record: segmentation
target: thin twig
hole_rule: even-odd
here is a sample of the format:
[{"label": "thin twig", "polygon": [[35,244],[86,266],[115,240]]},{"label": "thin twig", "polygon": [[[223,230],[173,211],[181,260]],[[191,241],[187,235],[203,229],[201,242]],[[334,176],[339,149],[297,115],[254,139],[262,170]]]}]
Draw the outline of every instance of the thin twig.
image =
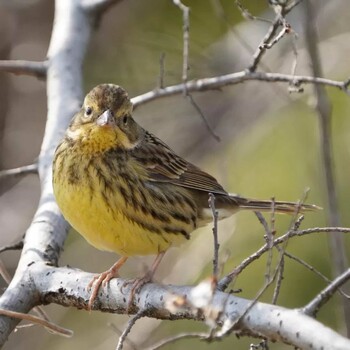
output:
[{"label": "thin twig", "polygon": [[3,315],[13,318],[15,318],[32,322],[32,323],[40,325],[46,328],[52,332],[52,333],[66,337],[72,337],[74,332],[70,330],[59,326],[53,323],[33,315],[21,313],[4,309],[0,309],[0,314]]},{"label": "thin twig", "polygon": [[2,278],[3,278],[7,285],[8,284],[9,284],[12,278],[12,277],[8,271],[2,259],[0,259],[0,274]]},{"label": "thin twig", "polygon": [[[329,283],[333,282],[332,281],[318,270],[314,267],[302,259],[290,253],[286,252],[283,254],[289,258],[297,262],[308,269],[309,270],[314,273],[326,282]],[[343,290],[339,289],[338,292],[344,296],[345,298],[350,299],[350,295],[346,294]]]},{"label": "thin twig", "polygon": [[269,42],[264,43],[263,46],[264,49],[270,49],[282,39],[285,35],[290,33],[292,29],[291,28],[291,27],[287,22],[283,27],[281,31],[276,35],[274,39]]},{"label": "thin twig", "polygon": [[[261,81],[274,83],[279,82],[287,83],[296,86],[300,86],[303,84],[314,84],[335,87],[347,93],[349,93],[348,89],[350,84],[350,79],[343,81],[338,81],[324,78],[308,76],[299,76],[277,73],[240,71],[238,72],[214,77],[188,81],[185,85],[187,92],[216,90],[225,86],[238,84],[247,81]],[[160,98],[171,96],[183,93],[184,89],[184,83],[170,86],[168,86],[162,89],[156,89],[135,97],[131,99],[135,108],[142,104],[144,104]]]},{"label": "thin twig", "polygon": [[181,333],[175,336],[165,339],[163,339],[157,343],[156,343],[145,349],[146,350],[157,350],[165,346],[166,345],[170,344],[182,339],[191,338],[197,338],[206,339],[208,336],[208,334],[204,333],[197,333],[193,332],[195,333]]},{"label": "thin twig", "polygon": [[319,233],[323,232],[328,233],[336,232],[345,233],[350,233],[350,228],[344,227],[313,227],[315,228],[310,228],[297,231],[293,231],[293,237],[295,234],[299,236],[307,234],[319,232]]},{"label": "thin twig", "polygon": [[[276,268],[271,276],[269,280],[265,280],[264,286],[260,289],[255,297],[249,304],[243,312],[244,313],[241,313],[237,319],[233,321],[231,325],[223,332],[219,332],[216,334],[221,336],[222,337],[228,335],[233,331],[236,326],[249,312],[258,301],[268,288],[275,280],[279,270],[280,262],[281,261],[279,261]],[[280,259],[283,259],[283,255],[281,255]]]},{"label": "thin twig", "polygon": [[[114,332],[120,336],[122,335],[122,332],[115,324],[111,323],[107,323],[107,326],[111,327]],[[129,343],[127,344],[132,348],[130,349],[136,350],[138,349],[136,344],[134,342],[127,338],[125,338],[125,343]]]},{"label": "thin twig", "polygon": [[235,4],[241,13],[243,17],[244,18],[250,20],[257,20],[262,22],[266,22],[270,24],[273,22],[271,20],[256,16],[252,15],[248,10],[249,9],[245,8],[239,0],[235,0]]},{"label": "thin twig", "polygon": [[[293,33],[292,42],[292,48],[294,56],[293,62],[292,65],[291,74],[294,75],[296,74],[297,67],[298,61],[298,55],[297,42],[298,36],[296,32],[292,29],[291,30],[292,35]],[[304,91],[303,88],[294,87],[291,85],[290,84],[289,91],[290,92],[296,92],[300,93]]]},{"label": "thin twig", "polygon": [[[179,7],[183,14],[183,63],[182,76],[182,80],[184,84],[188,81],[189,59],[189,30],[190,26],[189,21],[189,16],[190,8],[184,5],[181,1],[182,0],[173,0],[174,4]],[[184,92],[185,96],[187,94],[186,89],[186,85],[184,85]]]},{"label": "thin twig", "polygon": [[[258,259],[265,253],[269,250],[268,244],[267,243],[255,252],[245,259],[237,266],[227,275],[221,279],[218,283],[218,290],[225,290],[232,281],[238,275],[248,266],[254,261]],[[350,228],[340,227],[316,227],[297,231],[293,230],[289,231],[283,235],[277,238],[273,241],[273,245],[276,246],[295,236],[301,236],[313,233],[330,233],[335,232],[350,233]]]},{"label": "thin twig", "polygon": [[0,180],[11,176],[23,176],[29,174],[37,174],[38,170],[38,164],[36,163],[16,168],[3,170],[0,171]]},{"label": "thin twig", "polygon": [[[271,220],[270,224],[271,228],[269,228],[267,222],[260,212],[254,212],[263,226],[265,230],[265,236],[266,244],[268,248],[268,256],[266,264],[265,281],[266,284],[270,283],[271,277],[271,268],[272,264],[273,252],[272,248],[274,247],[274,237],[276,232],[275,229],[275,199],[272,197],[271,202],[272,209],[271,210]],[[276,246],[277,250],[280,252],[280,256],[279,263],[276,267],[277,275],[277,280],[272,300],[272,303],[275,304],[280,290],[283,277],[284,267],[284,259],[283,255],[285,251],[278,246]]]},{"label": "thin twig", "polygon": [[217,141],[220,142],[221,140],[219,136],[215,134],[215,133],[213,129],[210,125],[209,122],[204,114],[198,105],[193,98],[191,94],[187,92],[186,98],[187,97],[192,105],[200,116],[205,125],[207,130],[212,137]]},{"label": "thin twig", "polygon": [[[276,305],[277,304],[277,300],[281,289],[283,278],[284,274],[283,276],[285,265],[285,261],[284,257],[285,251],[281,249],[279,249],[280,253],[280,259],[276,269],[277,271],[276,279],[276,283],[272,299],[272,304]],[[279,248],[278,245],[277,248]]]},{"label": "thin twig", "polygon": [[145,312],[144,310],[140,310],[133,316],[132,316],[128,322],[126,327],[119,338],[116,350],[122,350],[127,336],[130,332],[132,328],[138,319],[142,318]]},{"label": "thin twig", "polygon": [[2,60],[0,63],[0,72],[5,72],[12,73],[18,75],[27,75],[36,77],[40,79],[46,78],[48,63],[47,61],[38,62],[21,60]]},{"label": "thin twig", "polygon": [[281,24],[280,17],[281,19],[280,15],[277,15],[274,20],[267,33],[259,45],[258,48],[253,55],[252,60],[248,68],[248,71],[253,72],[257,70],[258,64],[259,64],[262,57],[266,51],[265,45],[270,42],[275,35],[277,31],[277,30]]},{"label": "thin twig", "polygon": [[163,89],[164,87],[164,72],[165,72],[164,68],[165,58],[165,52],[161,53],[159,61],[159,76],[158,87],[159,89]]},{"label": "thin twig", "polygon": [[[248,68],[248,70],[252,72],[256,70],[266,50],[270,48],[280,40],[285,34],[290,32],[290,25],[286,22],[285,17],[297,4],[293,3],[289,4],[285,3],[277,6],[272,6],[276,14],[275,18],[267,33],[261,42],[253,56],[252,61]],[[277,30],[282,24],[283,28],[282,30],[276,37]]]},{"label": "thin twig", "polygon": [[[12,277],[2,260],[1,258],[0,261],[0,274],[6,283],[7,284],[9,284],[12,279]],[[33,310],[38,316],[47,321],[50,322],[50,320],[48,316],[41,306],[37,306],[33,308]]]},{"label": "thin twig", "polygon": [[305,314],[315,316],[319,310],[333,295],[333,294],[337,292],[340,286],[341,286],[348,281],[349,281],[350,277],[350,269],[347,269],[347,270],[335,279],[324,289],[311,301],[305,306],[302,310]]},{"label": "thin twig", "polygon": [[0,247],[0,253],[11,250],[21,250],[23,247],[24,241],[23,243],[23,238],[18,242],[16,242],[12,244],[6,246]]},{"label": "thin twig", "polygon": [[218,276],[218,271],[219,261],[218,263],[219,257],[219,251],[220,245],[218,239],[218,211],[216,210],[215,203],[215,195],[211,193],[209,193],[209,208],[211,209],[213,218],[213,230],[212,228],[213,236],[214,248],[213,269],[213,275],[217,280]]}]

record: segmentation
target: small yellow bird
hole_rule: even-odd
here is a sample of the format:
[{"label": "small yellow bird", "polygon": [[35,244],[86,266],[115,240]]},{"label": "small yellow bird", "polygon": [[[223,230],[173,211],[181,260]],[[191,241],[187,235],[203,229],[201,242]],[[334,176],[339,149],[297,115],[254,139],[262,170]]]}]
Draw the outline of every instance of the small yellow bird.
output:
[{"label": "small yellow bird", "polygon": [[[91,90],[85,98],[82,108],[73,118],[63,139],[56,149],[53,164],[53,187],[57,202],[65,218],[90,244],[99,249],[118,253],[121,257],[110,269],[95,277],[89,285],[94,287],[89,302],[90,309],[101,285],[118,275],[118,271],[129,256],[158,254],[149,273],[134,283],[133,291],[151,279],[166,250],[190,239],[190,235],[195,229],[204,225],[213,220],[208,204],[208,195],[213,192],[220,219],[230,216],[241,209],[260,210],[271,210],[271,201],[250,199],[228,194],[215,178],[180,157],[158,138],[141,127],[132,117],[133,106],[126,91],[117,85],[109,84],[101,84]],[[274,202],[274,208],[277,212],[294,213],[299,204],[290,202]],[[301,210],[312,210],[318,207],[311,205],[302,205]]]}]

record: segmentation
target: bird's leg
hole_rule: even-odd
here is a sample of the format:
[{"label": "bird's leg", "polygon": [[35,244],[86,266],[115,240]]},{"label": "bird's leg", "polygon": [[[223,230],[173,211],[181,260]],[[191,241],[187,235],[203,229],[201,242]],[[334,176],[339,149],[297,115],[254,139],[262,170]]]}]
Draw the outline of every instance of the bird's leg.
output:
[{"label": "bird's leg", "polygon": [[158,254],[153,263],[150,270],[146,272],[144,276],[131,281],[124,282],[124,286],[128,284],[132,283],[132,287],[131,288],[129,301],[127,310],[129,310],[135,295],[135,293],[139,291],[142,286],[152,281],[154,275],[159,265],[165,254],[165,251],[159,253]]},{"label": "bird's leg", "polygon": [[92,288],[93,284],[94,286],[92,290],[88,305],[88,310],[91,310],[92,308],[93,303],[96,297],[101,286],[101,285],[105,286],[110,280],[116,277],[118,277],[118,272],[121,267],[126,261],[129,257],[121,257],[111,268],[106,271],[101,273],[102,274],[97,275],[92,279],[88,285],[88,289]]}]

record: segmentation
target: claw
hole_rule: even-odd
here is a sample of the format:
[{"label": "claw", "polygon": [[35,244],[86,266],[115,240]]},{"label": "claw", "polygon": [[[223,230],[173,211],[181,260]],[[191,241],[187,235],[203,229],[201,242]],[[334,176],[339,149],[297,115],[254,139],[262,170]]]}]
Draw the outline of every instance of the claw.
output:
[{"label": "claw", "polygon": [[146,284],[152,281],[154,275],[163,257],[164,257],[165,251],[160,253],[159,253],[154,261],[150,270],[142,277],[133,280],[127,281],[124,282],[122,288],[129,284],[132,284],[128,303],[126,311],[127,315],[128,314],[133,302],[135,294],[140,291],[141,288]]},{"label": "claw", "polygon": [[121,267],[126,261],[129,258],[125,257],[121,257],[110,269],[98,275],[94,276],[94,278],[90,281],[88,285],[88,289],[89,289],[93,288],[89,299],[88,306],[88,310],[91,311],[92,309],[93,304],[97,296],[99,290],[101,286],[105,287],[111,279],[112,279],[119,276],[118,272]]}]

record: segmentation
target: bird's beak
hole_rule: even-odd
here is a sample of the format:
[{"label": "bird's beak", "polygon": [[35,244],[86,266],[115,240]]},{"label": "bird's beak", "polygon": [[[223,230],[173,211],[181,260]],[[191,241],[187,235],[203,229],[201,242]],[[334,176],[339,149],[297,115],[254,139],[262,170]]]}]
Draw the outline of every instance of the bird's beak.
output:
[{"label": "bird's beak", "polygon": [[97,125],[102,126],[110,126],[114,125],[114,119],[112,113],[108,108],[106,111],[105,111],[97,118],[96,123]]}]

